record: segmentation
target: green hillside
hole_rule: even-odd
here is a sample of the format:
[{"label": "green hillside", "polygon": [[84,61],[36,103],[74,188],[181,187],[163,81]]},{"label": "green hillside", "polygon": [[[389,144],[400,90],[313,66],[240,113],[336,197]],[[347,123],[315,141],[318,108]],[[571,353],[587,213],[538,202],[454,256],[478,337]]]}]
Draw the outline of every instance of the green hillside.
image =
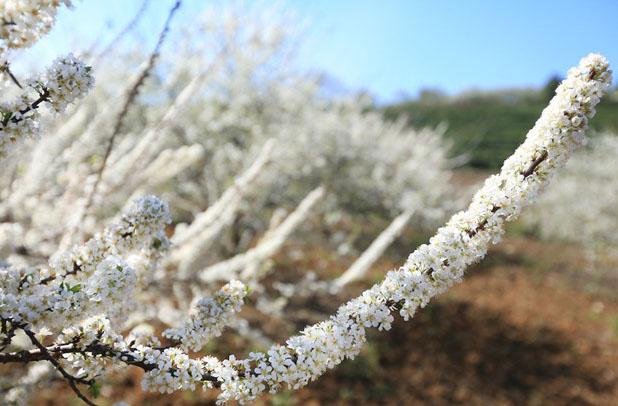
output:
[{"label": "green hillside", "polygon": [[[509,90],[479,93],[469,93],[454,97],[445,96],[435,91],[424,91],[418,99],[385,107],[386,116],[393,119],[406,114],[409,124],[414,127],[435,126],[441,123],[448,123],[446,136],[454,140],[456,155],[467,151],[470,155],[469,166],[481,168],[497,168],[524,139],[526,134],[536,121],[552,95],[557,82],[554,78],[542,90]],[[597,106],[597,114],[591,122],[591,128],[598,131],[611,130],[618,133],[618,90],[615,90]]]}]

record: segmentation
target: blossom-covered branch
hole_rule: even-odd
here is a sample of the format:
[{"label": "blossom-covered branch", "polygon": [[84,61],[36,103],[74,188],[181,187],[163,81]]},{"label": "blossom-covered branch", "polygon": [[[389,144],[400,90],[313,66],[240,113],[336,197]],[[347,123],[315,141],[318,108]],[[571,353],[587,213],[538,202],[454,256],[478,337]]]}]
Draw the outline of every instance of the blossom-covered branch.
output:
[{"label": "blossom-covered branch", "polygon": [[467,266],[480,260],[486,253],[489,244],[498,242],[504,230],[504,222],[515,220],[524,206],[530,204],[570,155],[574,147],[581,143],[590,117],[594,115],[596,105],[610,85],[612,75],[603,56],[592,54],[582,59],[578,67],[570,69],[567,79],[557,88],[557,93],[527,136],[526,140],[504,164],[500,174],[490,177],[475,196],[467,211],[458,213],[431,239],[429,244],[419,247],[399,270],[389,272],[384,281],[341,307],[329,320],[306,328],[301,335],[289,339],[285,346],[275,345],[266,353],[252,353],[248,359],[238,360],[232,357],[216,366],[212,373],[222,381],[223,392],[219,401],[234,399],[244,402],[252,399],[263,390],[277,391],[284,384],[292,388],[303,386],[343,360],[356,355],[365,341],[365,328],[389,329],[393,320],[391,311],[396,309],[405,320],[413,316],[418,307],[424,307],[432,297],[444,291],[454,283],[460,281]]},{"label": "blossom-covered branch", "polygon": [[9,50],[30,47],[53,27],[59,7],[63,5],[71,8],[72,5],[70,0],[5,0],[0,3],[0,55],[5,53]]},{"label": "blossom-covered branch", "polygon": [[[121,218],[119,223],[110,226],[80,246],[74,246],[72,250],[51,260],[49,268],[22,269],[12,268],[0,268],[0,319],[9,326],[14,323],[24,323],[38,330],[44,328],[52,331],[75,324],[91,316],[104,313],[114,322],[124,319],[129,306],[127,300],[141,274],[145,272],[140,256],[131,254],[151,255],[148,251],[153,248],[157,250],[167,247],[167,239],[162,229],[170,221],[167,205],[154,197],[146,197],[137,201],[131,210]],[[10,341],[11,335],[7,326],[2,332]]]},{"label": "blossom-covered branch", "polygon": [[223,287],[212,296],[204,298],[197,302],[193,316],[179,328],[175,328],[169,329],[163,332],[163,336],[168,338],[174,342],[178,342],[181,347],[185,350],[199,351],[212,338],[220,335],[222,330],[229,322],[229,317],[240,310],[243,300],[248,292],[246,286],[238,281],[232,281]]},{"label": "blossom-covered branch", "polygon": [[[74,103],[85,96],[94,85],[94,79],[91,68],[70,54],[54,61],[45,74],[40,77],[29,81],[27,85],[30,91],[23,94],[14,102],[0,104],[0,159],[6,156],[14,145],[21,143],[27,138],[38,138],[39,114],[37,110],[42,103],[46,103],[49,109],[56,113],[62,113],[68,105]],[[31,95],[32,91],[36,92],[36,97]]]},{"label": "blossom-covered branch", "polygon": [[99,183],[106,168],[108,159],[114,147],[115,141],[122,129],[125,120],[130,108],[134,103],[140,92],[146,80],[150,75],[160,54],[161,48],[168,33],[171,21],[180,6],[180,0],[177,0],[174,5],[170,10],[162,30],[159,35],[158,40],[146,63],[127,94],[122,108],[117,116],[102,159],[91,188],[88,191],[83,204],[79,209],[79,214],[75,217],[75,221],[71,228],[65,235],[60,245],[61,249],[70,244],[77,233],[78,235],[79,227],[92,203],[94,197],[97,193]]}]

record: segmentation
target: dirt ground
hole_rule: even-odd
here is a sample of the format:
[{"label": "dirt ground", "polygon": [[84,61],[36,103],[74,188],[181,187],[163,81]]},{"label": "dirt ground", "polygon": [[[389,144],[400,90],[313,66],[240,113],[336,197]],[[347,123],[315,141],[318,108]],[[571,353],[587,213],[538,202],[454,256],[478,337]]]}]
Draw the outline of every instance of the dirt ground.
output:
[{"label": "dirt ground", "polygon": [[[618,405],[618,286],[599,286],[595,291],[577,271],[586,265],[581,253],[572,246],[537,241],[515,234],[491,250],[485,261],[470,270],[462,283],[434,301],[409,322],[397,319],[391,332],[370,332],[368,344],[360,356],[339,366],[302,390],[265,396],[256,401],[257,405],[287,406],[292,405],[426,405],[509,406]],[[299,298],[292,305],[294,323],[285,325],[257,315],[247,314],[252,324],[261,327],[273,338],[281,339],[323,316],[376,280],[387,270],[395,266],[394,254],[376,266],[368,281],[352,287],[340,297],[318,300],[314,298]],[[109,385],[105,385],[97,402],[104,406],[122,399],[134,406],[193,406],[214,404],[217,391],[166,395],[143,393],[139,384],[140,372],[135,369],[124,375],[115,375]],[[81,404],[62,382],[39,392],[32,404],[38,406],[70,406]],[[219,355],[246,351],[247,343],[227,333],[209,349]],[[310,264],[289,263],[287,277],[294,278],[294,270]],[[306,256],[305,262],[324,257],[324,252]],[[404,244],[398,242],[392,251],[399,252]]]}]

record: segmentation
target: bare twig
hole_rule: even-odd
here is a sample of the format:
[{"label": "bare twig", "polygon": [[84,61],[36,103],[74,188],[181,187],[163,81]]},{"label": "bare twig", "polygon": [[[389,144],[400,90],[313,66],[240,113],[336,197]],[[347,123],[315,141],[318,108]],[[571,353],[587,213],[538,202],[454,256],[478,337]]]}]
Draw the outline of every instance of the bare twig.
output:
[{"label": "bare twig", "polygon": [[93,62],[93,64],[109,53],[120,40],[124,36],[129,32],[135,27],[137,23],[143,15],[147,7],[150,0],[143,0],[142,4],[135,15],[131,20],[114,38],[106,47],[106,48],[97,55]]},{"label": "bare twig", "polygon": [[138,96],[141,87],[150,74],[160,53],[160,49],[167,35],[172,18],[181,5],[181,0],[177,0],[172,8],[171,8],[163,28],[160,34],[156,45],[149,58],[148,62],[127,94],[123,107],[117,117],[116,122],[109,140],[106,149],[100,168],[96,174],[96,178],[86,197],[85,203],[82,207],[71,228],[61,243],[62,247],[69,245],[77,232],[80,225],[83,221],[90,207],[95,196],[109,157],[113,148],[116,137],[120,134],[124,121],[130,107]]},{"label": "bare twig", "polygon": [[166,37],[169,30],[169,26],[174,15],[180,6],[181,1],[177,0],[175,4],[170,11],[166,21],[164,27],[159,36],[158,41],[151,55],[147,64],[127,95],[123,108],[118,116],[101,165],[97,174],[97,178],[88,197],[84,215],[91,203],[106,166],[106,163],[113,148],[115,139],[120,132],[125,118],[128,112],[129,108],[133,103],[138,95],[141,87],[150,74],[160,53],[160,49]]}]

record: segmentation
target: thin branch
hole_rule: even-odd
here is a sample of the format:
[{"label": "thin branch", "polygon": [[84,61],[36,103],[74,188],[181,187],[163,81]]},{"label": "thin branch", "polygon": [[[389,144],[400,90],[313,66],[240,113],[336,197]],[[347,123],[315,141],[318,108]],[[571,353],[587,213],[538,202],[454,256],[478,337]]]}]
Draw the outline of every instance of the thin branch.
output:
[{"label": "thin branch", "polygon": [[[50,93],[48,89],[44,88],[42,92],[39,94],[39,98],[34,101],[31,105],[19,111],[21,115],[25,114],[33,110],[38,108],[40,104],[44,102],[49,100]],[[0,122],[3,124],[1,125],[6,126],[10,120],[11,122],[17,123],[23,120],[23,118],[14,118],[10,116]]]},{"label": "thin branch", "polygon": [[115,139],[120,133],[126,116],[130,107],[138,96],[141,87],[150,74],[160,53],[160,49],[167,35],[172,18],[181,5],[181,0],[177,0],[171,9],[165,22],[163,29],[160,33],[156,46],[150,56],[147,64],[137,78],[131,89],[128,93],[122,109],[118,115],[100,167],[96,175],[96,180],[87,195],[85,203],[70,230],[66,235],[67,237],[61,242],[61,246],[69,245],[77,232],[85,217],[96,193],[108,160],[114,145]]},{"label": "thin branch", "polygon": [[526,178],[530,176],[535,170],[548,156],[547,150],[543,150],[540,156],[535,159],[526,170],[522,172],[522,175]]},{"label": "thin branch", "polygon": [[1,71],[5,72],[14,83],[21,89],[23,89],[23,87],[19,82],[15,76],[13,74],[10,69],[9,63],[7,62],[6,61],[2,67],[0,67],[0,71]]},{"label": "thin branch", "polygon": [[92,203],[93,196],[96,194],[96,190],[104,172],[108,158],[113,148],[114,142],[117,136],[120,132],[125,118],[128,112],[129,108],[133,103],[138,95],[141,87],[150,74],[160,53],[160,49],[166,37],[169,30],[169,26],[174,15],[180,6],[182,1],[178,0],[172,8],[169,13],[163,29],[160,34],[156,45],[150,56],[148,63],[138,78],[128,94],[123,107],[117,118],[116,123],[109,141],[107,147],[101,166],[97,174],[97,178],[88,197],[85,209],[84,214]]},{"label": "thin branch", "polygon": [[41,352],[44,360],[50,361],[68,382],[70,386],[77,396],[90,406],[98,406],[88,399],[79,389],[75,383],[79,383],[89,385],[93,382],[75,377],[67,372],[53,356],[49,352],[45,346],[37,340],[35,333],[26,328],[21,328],[29,338],[33,345],[35,345]]},{"label": "thin branch", "polygon": [[150,0],[144,0],[141,5],[134,17],[131,20],[114,38],[107,46],[106,48],[97,55],[93,63],[95,63],[110,52],[113,48],[120,40],[122,37],[132,30],[143,15],[147,7]]},{"label": "thin branch", "polygon": [[[150,364],[145,361],[136,359],[131,353],[124,351],[119,351],[107,345],[98,343],[92,343],[83,347],[78,347],[74,344],[69,344],[55,345],[47,347],[37,345],[38,349],[26,350],[8,353],[0,353],[0,363],[27,363],[47,360],[51,362],[55,365],[56,360],[52,361],[50,359],[53,355],[74,354],[87,354],[121,360],[125,364],[138,367],[147,372],[157,368],[156,364]],[[209,374],[203,374],[201,380],[217,383],[217,378]],[[155,348],[162,351],[166,349],[175,347],[176,343],[165,347]],[[90,382],[73,377],[80,383],[88,384]],[[23,330],[28,334],[27,330]]]}]

